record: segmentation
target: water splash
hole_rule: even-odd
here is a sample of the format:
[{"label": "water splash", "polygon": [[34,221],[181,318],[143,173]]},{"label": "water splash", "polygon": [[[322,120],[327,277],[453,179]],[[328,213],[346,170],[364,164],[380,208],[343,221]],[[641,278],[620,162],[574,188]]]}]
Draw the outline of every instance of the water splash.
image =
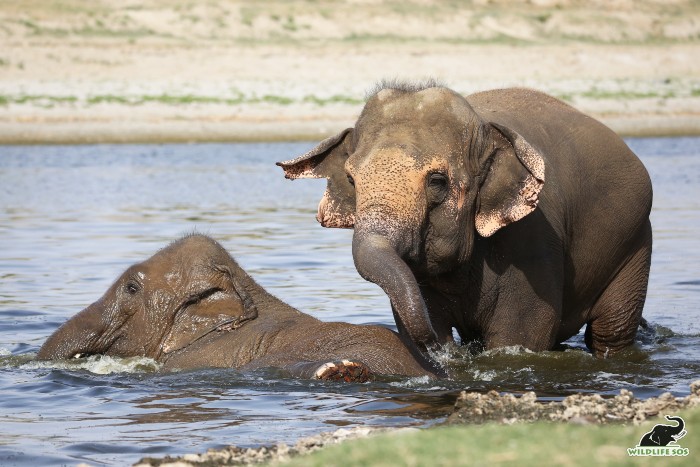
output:
[{"label": "water splash", "polygon": [[142,357],[117,358],[109,356],[94,355],[84,359],[65,360],[55,361],[31,361],[20,366],[24,369],[42,369],[79,370],[85,370],[95,374],[105,375],[119,373],[152,373],[157,371],[161,368],[161,364],[150,358]]},{"label": "water splash", "polygon": [[421,376],[417,377],[413,377],[405,379],[398,381],[393,381],[388,384],[393,387],[402,388],[421,388],[419,389],[428,388],[432,388],[431,384],[434,384],[434,380],[428,376]]}]

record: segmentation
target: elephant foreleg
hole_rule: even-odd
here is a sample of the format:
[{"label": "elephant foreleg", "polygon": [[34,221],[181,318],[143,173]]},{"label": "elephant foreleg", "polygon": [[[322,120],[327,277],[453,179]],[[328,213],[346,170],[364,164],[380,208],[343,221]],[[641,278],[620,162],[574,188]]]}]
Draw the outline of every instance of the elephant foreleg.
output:
[{"label": "elephant foreleg", "polygon": [[293,376],[308,379],[317,379],[331,381],[360,382],[365,382],[373,378],[373,374],[367,365],[361,362],[346,360],[337,361],[323,362],[319,361],[313,362],[303,362],[294,364],[287,367],[287,369]]}]

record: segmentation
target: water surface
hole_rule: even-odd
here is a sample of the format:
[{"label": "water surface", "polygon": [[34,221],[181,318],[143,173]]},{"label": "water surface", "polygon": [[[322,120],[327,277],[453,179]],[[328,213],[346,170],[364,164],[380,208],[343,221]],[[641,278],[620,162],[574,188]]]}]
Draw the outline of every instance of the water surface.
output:
[{"label": "water surface", "polygon": [[75,464],[83,461],[98,465],[125,465],[146,456],[175,455],[233,444],[244,446],[294,441],[300,437],[354,425],[428,426],[444,419],[461,389],[537,392],[555,399],[579,391],[615,394],[625,387],[643,398],[669,391],[677,395],[687,395],[689,382],[700,377],[700,257],[700,138],[656,138],[627,140],[648,167],[654,186],[654,249],[649,292],[644,314],[656,331],[641,333],[636,346],[617,358],[597,361],[584,351],[580,335],[571,340],[572,351],[535,354],[513,350],[463,357],[452,381],[386,378],[370,383],[343,385],[288,379],[271,369],[244,374],[233,370],[203,370],[172,374],[159,373],[149,361],[92,359],[87,362],[51,365],[32,361],[43,340],[65,320],[99,297],[126,267],[149,256],[179,236],[194,231],[210,234],[224,245],[257,281],[286,302],[323,320],[394,325],[386,298],[378,287],[362,280],[354,269],[350,251],[351,231],[321,228],[314,219],[317,204],[326,186],[323,180],[286,181],[274,162],[304,153],[313,143],[157,145],[0,146],[0,465],[38,465]]}]

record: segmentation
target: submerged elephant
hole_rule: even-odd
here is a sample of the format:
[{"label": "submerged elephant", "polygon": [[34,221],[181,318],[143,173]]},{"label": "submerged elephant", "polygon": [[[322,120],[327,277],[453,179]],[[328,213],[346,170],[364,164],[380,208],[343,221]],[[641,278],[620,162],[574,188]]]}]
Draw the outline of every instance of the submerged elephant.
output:
[{"label": "submerged elephant", "polygon": [[428,363],[414,357],[395,332],[383,327],[322,321],[296,310],[268,293],[249,276],[217,242],[203,235],[190,235],[175,242],[145,261],[128,268],[100,299],[64,323],[41,347],[37,358],[44,360],[78,358],[98,354],[120,357],[145,356],[162,363],[165,370],[205,367],[229,367],[247,369],[274,367],[287,369],[295,376],[325,379],[364,380],[372,373],[412,376],[433,375]]},{"label": "submerged elephant", "polygon": [[454,328],[464,342],[479,342],[487,348],[520,345],[535,351],[551,349],[586,326],[585,343],[598,357],[611,354],[634,342],[646,295],[653,236],[649,219],[652,198],[651,181],[642,163],[616,134],[602,124],[558,100],[540,92],[523,89],[505,89],[482,92],[465,97],[433,83],[419,84],[384,83],[368,100],[355,125],[325,140],[307,154],[280,164],[287,178],[328,178],[327,189],[319,205],[317,219],[325,227],[354,228],[352,252],[359,275],[381,287],[390,299],[397,326],[421,351],[452,340]]}]

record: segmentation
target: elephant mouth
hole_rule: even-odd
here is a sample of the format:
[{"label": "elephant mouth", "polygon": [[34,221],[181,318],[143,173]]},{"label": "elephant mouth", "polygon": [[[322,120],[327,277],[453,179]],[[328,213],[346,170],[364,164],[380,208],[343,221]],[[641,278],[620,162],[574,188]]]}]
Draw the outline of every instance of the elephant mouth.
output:
[{"label": "elephant mouth", "polygon": [[410,270],[419,286],[425,286],[434,281],[435,278],[440,276],[455,269],[451,261],[439,262],[430,260],[425,254],[418,257],[410,255],[406,255],[401,258],[406,264]]},{"label": "elephant mouth", "polygon": [[427,285],[429,277],[431,276],[431,272],[427,266],[419,261],[409,258],[407,259],[403,259],[413,275],[415,280],[419,286]]}]

